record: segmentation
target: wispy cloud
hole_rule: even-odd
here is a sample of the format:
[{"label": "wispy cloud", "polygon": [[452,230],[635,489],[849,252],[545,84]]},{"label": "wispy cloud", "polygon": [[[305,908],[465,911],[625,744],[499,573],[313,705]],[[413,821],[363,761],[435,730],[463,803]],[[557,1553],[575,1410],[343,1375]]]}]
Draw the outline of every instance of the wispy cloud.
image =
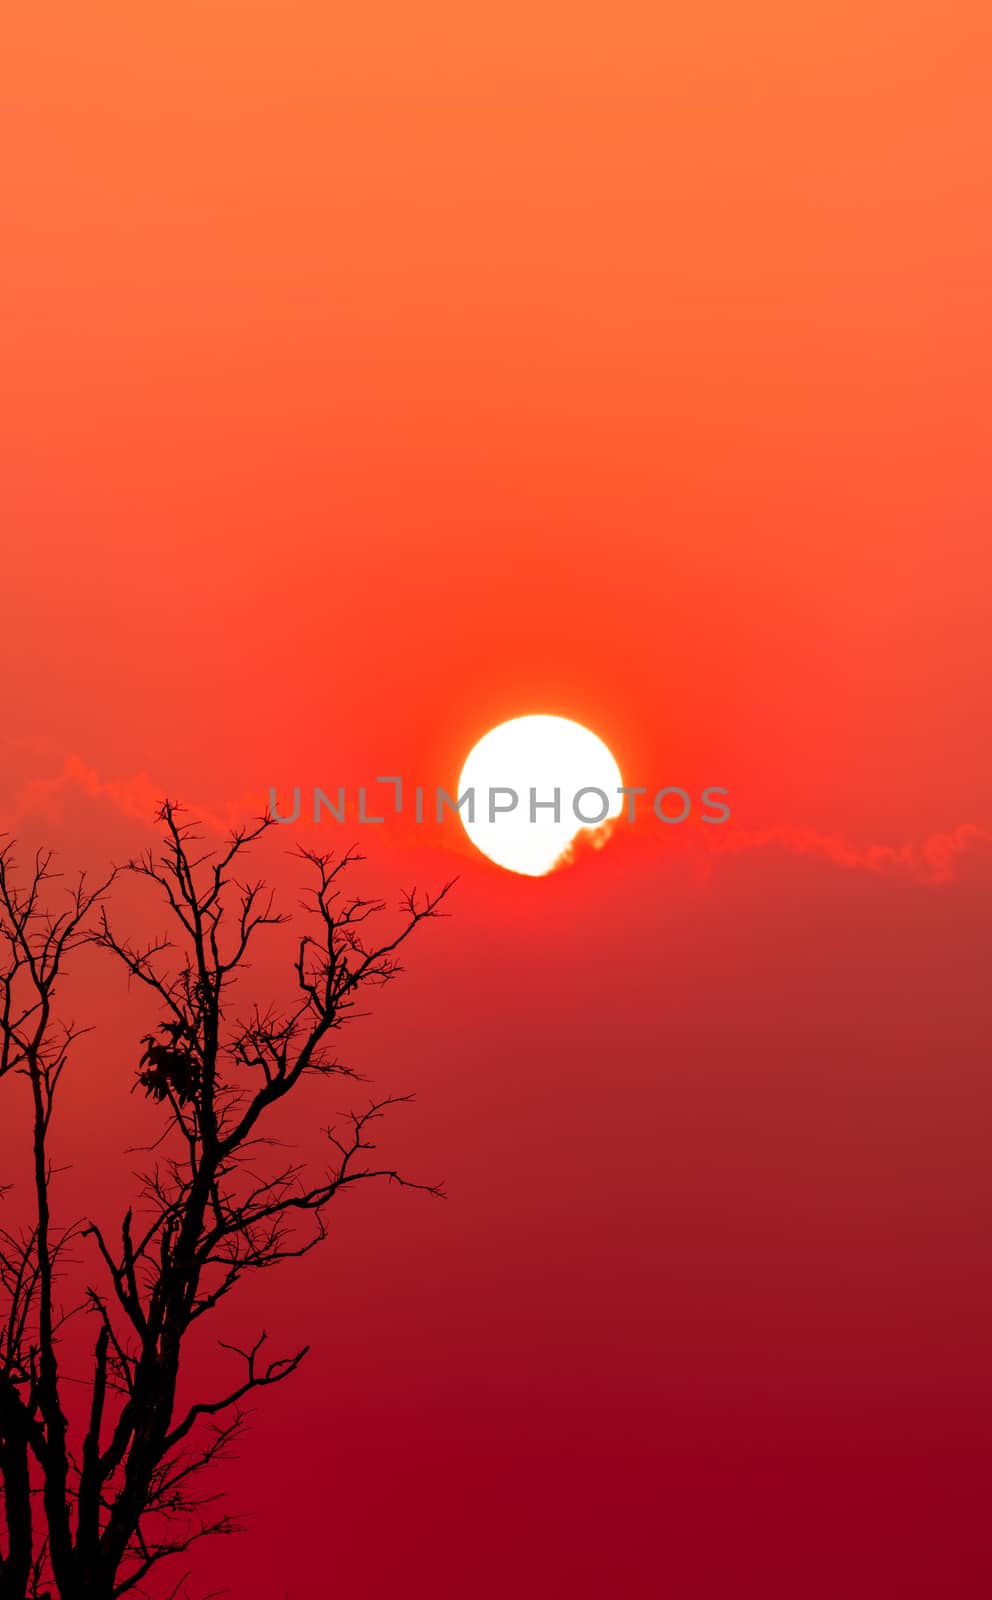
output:
[{"label": "wispy cloud", "polygon": [[753,830],[734,827],[733,823],[712,830],[713,837],[707,841],[707,854],[731,854],[778,849],[794,855],[822,859],[846,870],[914,879],[921,882],[946,883],[956,879],[966,859],[992,850],[992,831],[967,821],[946,832],[936,832],[921,839],[897,845],[873,842],[857,843],[838,834],[822,832],[811,827],[782,825]]},{"label": "wispy cloud", "polygon": [[36,815],[54,821],[60,818],[67,795],[78,793],[107,802],[125,815],[139,820],[150,821],[162,797],[161,790],[146,773],[142,772],[124,780],[104,780],[76,755],[65,756],[61,770],[52,776],[31,778],[14,795],[13,820]]},{"label": "wispy cloud", "polygon": [[[6,816],[0,811],[0,827],[8,829],[29,818],[39,818],[55,823],[62,820],[67,805],[80,796],[105,804],[127,818],[150,825],[164,797],[183,799],[172,795],[169,788],[143,771],[123,778],[106,779],[77,755],[67,755],[57,773],[29,778],[15,791],[11,807]],[[189,804],[190,813],[203,825],[219,833],[225,833],[235,824],[260,813],[264,806],[264,796],[247,794],[240,802],[232,802],[220,813],[209,807]]]},{"label": "wispy cloud", "polygon": [[[970,821],[902,844],[854,841],[842,835],[802,825],[780,824],[755,829],[739,826],[734,820],[718,827],[687,830],[654,828],[650,822],[629,828],[618,823],[579,834],[567,854],[577,864],[609,845],[610,853],[627,845],[637,848],[649,843],[690,856],[710,870],[720,857],[775,851],[826,862],[844,870],[933,884],[946,884],[958,878],[970,862],[992,854],[992,830]],[[7,815],[0,811],[0,831],[7,831],[29,817],[59,823],[73,800],[81,796],[102,803],[135,822],[150,824],[169,788],[143,771],[123,778],[106,779],[77,755],[67,755],[56,773],[27,779],[17,788]],[[235,825],[261,814],[268,796],[248,792],[219,811],[170,794],[170,798],[185,801],[192,816],[209,829],[224,835]],[[423,831],[424,845],[442,843],[436,832]]]}]

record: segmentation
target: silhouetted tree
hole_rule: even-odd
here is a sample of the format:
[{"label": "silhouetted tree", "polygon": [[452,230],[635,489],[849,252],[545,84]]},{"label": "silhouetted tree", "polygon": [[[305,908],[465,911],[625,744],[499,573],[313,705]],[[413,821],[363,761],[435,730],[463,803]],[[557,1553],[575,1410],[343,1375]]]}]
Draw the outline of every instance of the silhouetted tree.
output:
[{"label": "silhouetted tree", "polygon": [[[203,1482],[204,1469],[225,1459],[243,1424],[245,1400],[295,1373],[307,1347],[269,1356],[264,1331],[244,1341],[219,1341],[240,1369],[226,1390],[179,1404],[179,1376],[189,1379],[188,1337],[247,1277],[310,1252],[326,1235],[328,1205],[344,1187],[377,1178],[407,1184],[398,1172],[374,1163],[373,1127],[396,1098],[375,1100],[326,1129],[330,1161],[322,1173],[280,1158],[269,1117],[305,1079],[354,1077],[333,1052],[334,1039],[366,993],[397,975],[399,949],[418,924],[437,915],[450,884],[432,897],[406,896],[398,924],[382,935],[384,904],[347,893],[346,880],[359,856],[297,852],[311,882],[304,896],[305,929],[292,942],[293,1001],[286,1007],[236,1001],[233,989],[259,931],[286,923],[265,885],[239,877],[242,859],[271,822],[236,831],[222,849],[211,852],[173,804],[160,810],[164,844],[120,869],[148,881],[162,896],[170,932],[148,944],[120,934],[107,907],[114,875],[91,888],[82,877],[56,910],[52,856],[39,854],[23,887],[17,884],[9,845],[0,850],[0,1077],[21,1074],[30,1086],[33,1194],[30,1218],[22,1230],[0,1231],[0,1460],[6,1536],[0,1539],[0,1600],[106,1600],[148,1593],[146,1582],[159,1564],[236,1527]],[[57,1093],[78,1030],[55,1014],[55,991],[68,957],[87,941],[103,948],[159,1002],[163,1020],[127,1073],[163,1109],[164,1122],[132,1206],[112,1234],[96,1218],[60,1227],[53,1218],[50,1137]],[[96,1326],[85,1384],[65,1373],[64,1323],[78,1309],[88,1309]],[[83,1293],[64,1308],[59,1282],[73,1257],[89,1262]],[[184,1570],[168,1592],[177,1597],[190,1574]]]}]

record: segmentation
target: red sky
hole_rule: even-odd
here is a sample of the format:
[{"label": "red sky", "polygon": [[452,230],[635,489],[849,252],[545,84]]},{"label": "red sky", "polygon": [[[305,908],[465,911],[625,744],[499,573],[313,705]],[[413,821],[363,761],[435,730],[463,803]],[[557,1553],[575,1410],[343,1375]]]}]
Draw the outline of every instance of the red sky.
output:
[{"label": "red sky", "polygon": [[[206,1563],[243,1600],[306,1600],[345,1587],[365,1600],[672,1594],[681,1600],[971,1597],[987,1585],[992,1285],[988,1086],[990,318],[988,15],[978,4],[658,5],[122,5],[25,7],[7,24],[0,135],[8,155],[0,281],[0,591],[3,597],[0,819],[89,863],[133,849],[155,796],[166,792],[211,815],[243,815],[272,784],[360,784],[385,771],[450,786],[474,738],[507,715],[559,711],[597,730],[633,783],[728,786],[735,816],[717,842],[639,828],[573,869],[533,883],[492,869],[450,830],[380,829],[368,873],[388,891],[461,873],[451,921],[423,931],[405,980],[352,1038],[352,1056],[385,1087],[419,1093],[394,1133],[407,1165],[448,1180],[447,1204],[387,1192],[346,1208],[328,1251],[244,1313],[314,1344],[308,1374],[263,1407],[230,1481],[250,1529]],[[105,1126],[142,1025],[123,997],[96,978],[87,1000],[102,1021],[72,1088],[72,1195],[110,1207],[124,1128]]]}]

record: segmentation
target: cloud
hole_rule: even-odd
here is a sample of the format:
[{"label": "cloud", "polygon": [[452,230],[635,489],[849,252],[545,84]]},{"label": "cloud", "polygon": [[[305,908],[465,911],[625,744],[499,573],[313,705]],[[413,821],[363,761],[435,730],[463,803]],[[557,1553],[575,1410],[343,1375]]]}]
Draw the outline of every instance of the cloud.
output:
[{"label": "cloud", "polygon": [[732,822],[714,830],[706,854],[737,854],[753,851],[779,849],[791,854],[824,860],[844,869],[937,884],[950,882],[958,878],[964,860],[989,850],[992,845],[992,832],[973,823],[961,823],[949,831],[931,834],[919,841],[897,845],[874,843],[856,843],[836,834],[825,833],[809,827],[775,826],[757,830],[739,829]]},{"label": "cloud", "polygon": [[[932,833],[919,840],[900,844],[858,842],[811,827],[781,824],[751,830],[732,821],[718,827],[660,828],[647,816],[629,827],[620,822],[578,834],[561,865],[583,865],[607,846],[610,855],[630,848],[661,847],[712,872],[719,857],[776,851],[832,864],[840,869],[937,885],[957,880],[968,862],[992,855],[992,830],[964,821],[948,831]],[[11,812],[0,816],[0,831],[6,831],[23,819],[40,817],[54,824],[62,820],[66,807],[80,795],[104,804],[123,816],[150,826],[167,791],[144,771],[122,779],[104,779],[77,755],[68,755],[55,775],[27,779],[15,793]],[[219,835],[263,812],[268,796],[251,792],[225,805],[222,812],[188,803],[189,816]],[[437,832],[424,836],[424,843],[443,846],[445,841]]]},{"label": "cloud", "polygon": [[685,826],[657,827],[649,814],[628,825],[621,821],[579,834],[556,870],[587,869],[599,851],[605,848],[612,859],[621,855],[633,863],[647,850],[656,856],[662,849],[670,859],[688,863],[707,876],[714,872],[721,858],[766,853],[784,854],[827,863],[842,870],[932,885],[946,884],[959,879],[971,864],[992,856],[992,831],[969,821],[903,844],[861,842],[809,826],[780,824],[757,828],[743,827],[733,820],[718,826]]},{"label": "cloud", "polygon": [[53,776],[32,778],[16,792],[13,807],[13,819],[40,815],[49,820],[59,820],[66,795],[75,792],[109,803],[126,816],[147,822],[151,820],[162,797],[161,791],[144,772],[122,781],[103,780],[77,756],[71,755],[65,758],[60,772]]},{"label": "cloud", "polygon": [[[6,829],[25,819],[39,817],[53,824],[61,821],[67,804],[81,796],[103,803],[127,818],[150,825],[169,790],[143,772],[121,779],[104,779],[76,754],[63,758],[61,770],[50,776],[30,778],[15,793],[11,810],[6,817],[0,816],[0,825]],[[264,806],[264,797],[252,795],[227,806],[223,815],[201,806],[187,806],[191,817],[216,832],[226,834],[232,826],[260,814]]]}]

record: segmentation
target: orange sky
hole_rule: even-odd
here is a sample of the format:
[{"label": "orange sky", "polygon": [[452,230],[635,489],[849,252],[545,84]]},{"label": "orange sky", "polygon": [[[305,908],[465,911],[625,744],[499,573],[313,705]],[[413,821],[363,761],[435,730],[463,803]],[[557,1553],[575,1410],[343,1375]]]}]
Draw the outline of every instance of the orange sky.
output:
[{"label": "orange sky", "polygon": [[[356,1318],[323,1352],[321,1404],[346,1423],[361,1481],[335,1482],[340,1453],[316,1451],[284,1491],[248,1479],[242,1499],[295,1519],[292,1561],[264,1568],[258,1524],[233,1554],[242,1600],[321,1594],[326,1551],[312,1481],[326,1472],[344,1523],[334,1571],[362,1595],[592,1595],[617,1571],[630,1595],[653,1594],[666,1540],[672,1594],[785,1600],[971,1593],[988,1540],[971,1523],[978,1439],[988,1421],[989,1256],[976,1220],[987,1197],[986,968],[992,659],[988,647],[992,226],[988,8],[975,4],[695,5],[211,4],[148,5],[21,7],[5,28],[0,138],[7,154],[0,278],[0,589],[4,601],[0,819],[88,861],[131,848],[152,794],[234,816],[274,784],[358,785],[384,772],[451,786],[469,745],[497,719],[538,710],[576,717],[606,738],[630,782],[730,788],[736,829],[703,871],[649,827],[551,880],[523,884],[473,858],[460,834],[382,830],[371,871],[386,885],[463,875],[452,924],[429,932],[403,993],[363,1047],[374,1070],[401,1054],[422,1097],[409,1147],[448,1172],[453,1197],[442,1220],[400,1203],[350,1215],[338,1258]],[[256,1448],[282,1450],[301,1422],[288,1389]],[[327,1308],[300,1277],[287,1294],[323,1346]],[[823,1555],[820,1499],[841,1506]],[[111,1041],[133,1031],[101,998]],[[408,1554],[379,1548],[380,1513]],[[631,1107],[624,1137],[602,1109]]]}]

